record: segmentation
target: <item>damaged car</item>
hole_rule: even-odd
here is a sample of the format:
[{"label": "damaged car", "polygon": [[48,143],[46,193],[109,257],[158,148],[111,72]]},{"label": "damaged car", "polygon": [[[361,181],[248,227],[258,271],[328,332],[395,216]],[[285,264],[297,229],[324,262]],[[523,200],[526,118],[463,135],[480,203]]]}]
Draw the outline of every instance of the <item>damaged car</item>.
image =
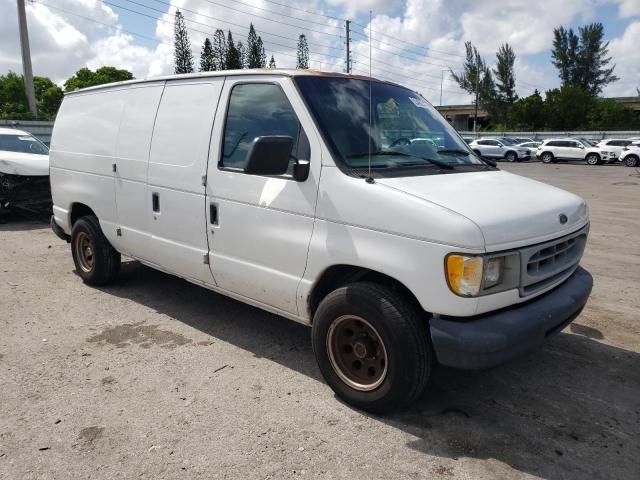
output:
[{"label": "damaged car", "polygon": [[16,208],[33,211],[51,208],[51,196],[49,180],[49,151],[47,146],[28,132],[9,128],[0,128],[0,209]]}]

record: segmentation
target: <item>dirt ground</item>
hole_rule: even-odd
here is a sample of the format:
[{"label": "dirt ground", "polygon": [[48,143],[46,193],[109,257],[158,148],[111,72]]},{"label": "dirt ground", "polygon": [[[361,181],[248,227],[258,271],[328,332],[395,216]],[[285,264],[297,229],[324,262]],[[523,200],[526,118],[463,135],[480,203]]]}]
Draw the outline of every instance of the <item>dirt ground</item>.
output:
[{"label": "dirt ground", "polygon": [[505,169],[565,188],[588,199],[592,220],[591,233],[583,264],[595,277],[594,293],[579,319],[539,350],[496,369],[478,373],[437,368],[429,392],[409,411],[386,417],[369,416],[338,401],[320,377],[310,346],[309,329],[132,262],[124,264],[118,285],[98,290],[84,286],[74,272],[69,246],[55,237],[46,224],[8,219],[0,228],[0,479],[135,478],[167,479],[218,478],[249,479],[309,478],[348,479],[451,478],[640,479],[640,177],[635,170],[618,166],[553,165],[531,164],[503,165]]}]

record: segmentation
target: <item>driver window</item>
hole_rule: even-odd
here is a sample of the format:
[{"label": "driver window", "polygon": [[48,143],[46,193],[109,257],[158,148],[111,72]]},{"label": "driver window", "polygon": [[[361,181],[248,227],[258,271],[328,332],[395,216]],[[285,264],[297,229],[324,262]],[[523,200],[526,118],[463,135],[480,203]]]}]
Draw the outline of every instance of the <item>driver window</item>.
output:
[{"label": "driver window", "polygon": [[[293,109],[280,86],[276,84],[258,83],[236,84],[231,91],[224,132],[222,157],[219,166],[235,169],[243,169],[246,164],[246,155],[254,138],[262,136],[279,135],[285,135],[293,138],[292,156],[301,159],[310,160],[309,144]],[[290,170],[295,162],[292,157]]]}]

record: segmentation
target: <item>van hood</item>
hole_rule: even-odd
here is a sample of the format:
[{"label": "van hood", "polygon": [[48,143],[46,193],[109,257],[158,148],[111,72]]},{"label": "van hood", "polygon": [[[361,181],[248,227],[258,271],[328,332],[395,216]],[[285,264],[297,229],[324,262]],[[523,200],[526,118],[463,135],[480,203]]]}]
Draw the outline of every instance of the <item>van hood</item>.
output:
[{"label": "van hood", "polygon": [[49,176],[49,156],[16,152],[0,151],[0,173],[24,176]]},{"label": "van hood", "polygon": [[[384,178],[376,179],[376,183],[383,185],[435,204],[464,216],[476,224],[484,236],[485,248],[489,251],[503,250],[541,242],[563,235],[584,226],[588,221],[588,209],[585,201],[576,195],[552,186],[520,176],[501,171],[492,171],[395,178]],[[566,216],[566,223],[561,223],[561,215]]]}]

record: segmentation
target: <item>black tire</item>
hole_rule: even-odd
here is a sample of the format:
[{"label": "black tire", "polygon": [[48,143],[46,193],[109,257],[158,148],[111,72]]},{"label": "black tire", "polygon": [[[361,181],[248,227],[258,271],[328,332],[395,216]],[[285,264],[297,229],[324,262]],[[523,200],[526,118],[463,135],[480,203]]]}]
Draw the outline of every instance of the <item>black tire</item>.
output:
[{"label": "black tire", "polygon": [[640,164],[640,160],[638,156],[634,155],[628,155],[625,159],[625,166],[630,167],[636,167]]},{"label": "black tire", "polygon": [[482,154],[481,153],[479,150],[473,150],[473,151],[476,155],[477,156],[480,158],[482,158]]},{"label": "black tire", "polygon": [[547,164],[553,163],[554,161],[554,157],[552,153],[550,152],[544,152],[540,157],[541,162]]},{"label": "black tire", "polygon": [[518,158],[516,153],[512,151],[510,151],[505,154],[505,160],[511,163],[512,163],[516,162]]},{"label": "black tire", "polygon": [[85,216],[77,220],[73,226],[71,234],[71,249],[76,271],[85,284],[93,286],[102,286],[113,282],[117,276],[120,269],[121,259],[120,253],[116,251],[103,234],[96,216]]},{"label": "black tire", "polygon": [[[377,284],[363,282],[350,284],[333,291],[322,300],[313,318],[312,339],[313,349],[321,372],[327,383],[340,398],[357,408],[377,414],[392,412],[410,404],[425,390],[431,371],[433,360],[433,352],[426,320],[421,318],[418,310],[405,299],[388,288]],[[335,357],[335,349],[330,348],[332,331],[336,331],[335,323],[347,317],[363,320],[371,326],[383,344],[373,347],[385,354],[385,368],[376,387],[367,391],[356,389],[341,378]],[[368,358],[376,357],[367,353]],[[354,342],[354,356],[356,350]],[[359,338],[352,334],[354,339]]]},{"label": "black tire", "polygon": [[590,153],[586,156],[585,160],[587,164],[593,166],[597,165],[601,163],[601,159],[599,155],[596,153]]}]

